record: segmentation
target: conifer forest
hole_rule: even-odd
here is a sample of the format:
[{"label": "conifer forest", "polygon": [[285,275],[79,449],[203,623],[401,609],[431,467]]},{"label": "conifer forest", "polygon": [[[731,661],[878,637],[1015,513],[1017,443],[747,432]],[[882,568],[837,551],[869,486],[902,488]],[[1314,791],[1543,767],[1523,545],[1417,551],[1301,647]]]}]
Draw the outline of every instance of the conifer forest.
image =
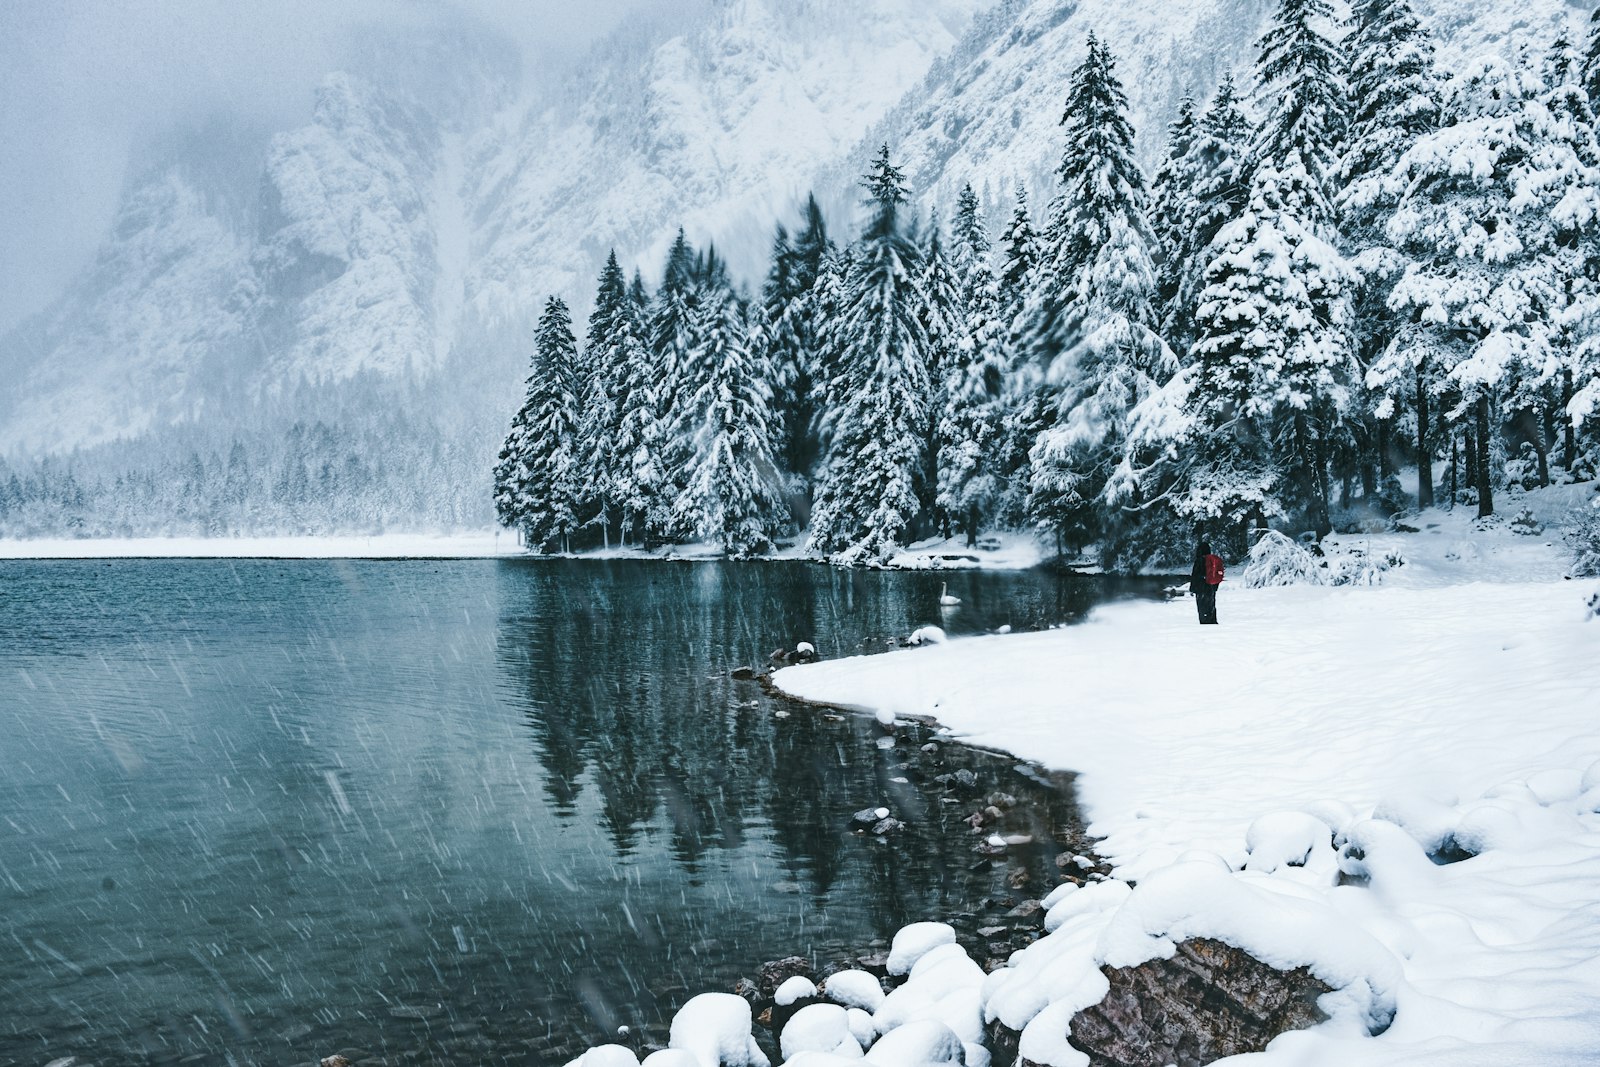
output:
[{"label": "conifer forest", "polygon": [[1561,35],[1544,52],[1480,59],[1448,73],[1437,66],[1429,28],[1404,0],[1359,2],[1339,41],[1327,37],[1328,0],[1283,0],[1258,43],[1255,69],[1182,102],[1154,176],[1140,168],[1114,41],[1093,37],[1064,94],[1056,184],[986,211],[969,184],[954,204],[927,214],[912,209],[909,176],[885,144],[860,181],[861,219],[854,230],[826,219],[813,197],[799,218],[775,225],[768,271],[758,283],[733,277],[716,250],[680,231],[654,290],[613,255],[602,270],[586,324],[551,296],[539,321],[526,388],[493,474],[496,514],[535,550],[708,541],[739,557],[795,543],[841,563],[872,562],[917,539],[1026,528],[1115,569],[1155,566],[1185,557],[1197,527],[1234,553],[1263,525],[1299,535],[1388,523],[1408,509],[1452,503],[1491,517],[1508,488],[1594,477],[1600,457],[1600,157],[1593,110],[1600,99],[1600,17],[1586,43]]}]

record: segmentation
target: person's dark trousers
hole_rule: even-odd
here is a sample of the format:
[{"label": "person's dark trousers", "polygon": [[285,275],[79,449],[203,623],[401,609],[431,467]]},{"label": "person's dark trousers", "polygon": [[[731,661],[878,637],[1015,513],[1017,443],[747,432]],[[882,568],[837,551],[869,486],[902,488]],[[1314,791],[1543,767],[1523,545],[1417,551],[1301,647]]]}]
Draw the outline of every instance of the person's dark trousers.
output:
[{"label": "person's dark trousers", "polygon": [[1218,624],[1216,605],[1217,589],[1213,587],[1203,587],[1196,592],[1195,597],[1199,621],[1202,624]]}]

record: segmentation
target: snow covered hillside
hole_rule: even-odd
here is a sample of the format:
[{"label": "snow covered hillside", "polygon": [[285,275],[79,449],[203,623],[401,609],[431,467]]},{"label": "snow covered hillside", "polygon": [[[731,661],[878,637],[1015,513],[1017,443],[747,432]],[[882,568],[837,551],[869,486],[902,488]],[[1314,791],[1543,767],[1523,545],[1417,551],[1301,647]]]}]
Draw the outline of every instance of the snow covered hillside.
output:
[{"label": "snow covered hillside", "polygon": [[[876,126],[849,157],[830,170],[818,189],[846,188],[883,140],[894,146],[925,205],[949,208],[963,184],[971,182],[992,217],[1003,218],[1016,180],[1027,182],[1037,205],[1050,195],[1061,150],[1060,125],[1064,88],[1083,57],[1085,36],[1092,30],[1115,51],[1147,172],[1153,174],[1167,124],[1186,90],[1204,100],[1225,72],[1247,79],[1260,32],[1277,4],[1272,0],[1193,0],[1181,3],[1129,3],[1110,0],[1059,2],[1007,0],[976,20],[972,31]],[[1413,5],[1438,35],[1445,62],[1484,51],[1507,51],[1521,44],[1541,51],[1564,24],[1577,30],[1588,15],[1559,0],[1489,0],[1472,5],[1453,0],[1419,0]]]},{"label": "snow covered hillside", "polygon": [[[947,206],[968,179],[994,204],[1015,178],[1040,179],[1057,153],[1062,93],[1093,27],[1118,50],[1146,157],[1182,89],[1209,90],[1220,70],[1244,67],[1270,4],[1262,0],[1145,4],[962,0],[725,0],[679,24],[642,23],[601,44],[559,91],[531,101],[521,93],[512,49],[480,27],[437,40],[396,40],[324,81],[309,123],[283,132],[234,130],[226,118],[145,148],[95,265],[49,310],[0,339],[0,452],[52,453],[146,434],[153,452],[191,447],[167,434],[176,423],[205,428],[222,453],[236,425],[282,425],[306,415],[283,400],[311,382],[326,405],[315,417],[349,420],[355,410],[439,417],[471,429],[484,452],[514,403],[533,323],[547,293],[563,294],[581,316],[607,248],[651,275],[679,223],[697,244],[717,243],[743,278],[755,276],[774,218],[789,215],[808,187],[817,189],[836,229],[855,226],[856,177],[871,146],[894,141],[922,204]],[[1576,15],[1556,0],[1475,4],[1424,2],[1452,54],[1519,40],[1543,47],[1555,21]]]}]

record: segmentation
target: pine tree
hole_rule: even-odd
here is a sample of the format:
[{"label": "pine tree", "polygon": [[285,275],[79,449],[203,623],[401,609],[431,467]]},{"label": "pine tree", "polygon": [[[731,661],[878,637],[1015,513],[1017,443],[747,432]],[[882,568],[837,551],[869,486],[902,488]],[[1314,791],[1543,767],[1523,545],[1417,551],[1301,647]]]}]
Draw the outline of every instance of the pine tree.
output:
[{"label": "pine tree", "polygon": [[1004,331],[1005,358],[1004,391],[996,417],[996,466],[1001,476],[996,507],[1000,522],[1017,527],[1027,522],[1027,503],[1031,486],[1031,469],[1027,455],[1048,421],[1049,399],[1045,390],[1020,371],[1025,354],[1028,300],[1041,269],[1042,254],[1041,239],[1032,225],[1026,187],[1018,181],[1012,217],[1002,237],[1006,249],[997,280],[999,317]]},{"label": "pine tree", "polygon": [[1411,260],[1389,303],[1410,320],[1394,344],[1420,347],[1439,363],[1446,387],[1458,398],[1451,420],[1472,414],[1472,464],[1480,514],[1492,514],[1495,471],[1490,452],[1499,437],[1496,410],[1528,368],[1549,365],[1554,315],[1565,300],[1560,248],[1573,241],[1592,240],[1597,212],[1596,173],[1573,144],[1571,122],[1550,110],[1547,87],[1532,72],[1491,57],[1472,62],[1451,82],[1443,106],[1444,127],[1419,139],[1403,156],[1391,180],[1404,192],[1388,233]]},{"label": "pine tree", "polygon": [[1180,160],[1169,208],[1174,217],[1165,221],[1162,237],[1165,260],[1162,285],[1162,333],[1176,350],[1186,352],[1193,343],[1195,308],[1204,285],[1211,245],[1222,228],[1241,214],[1249,197],[1249,153],[1253,127],[1243,111],[1232,74],[1225,74],[1208,108],[1198,122],[1191,143]]},{"label": "pine tree", "polygon": [[1040,261],[1039,237],[1033,227],[1029,212],[1026,187],[1018,181],[1016,193],[1016,200],[1011,219],[1002,237],[1006,248],[1004,263],[999,278],[1003,317],[1009,331],[1015,331],[1029,290]]},{"label": "pine tree", "polygon": [[765,549],[781,527],[786,510],[781,495],[780,474],[770,448],[774,438],[769,391],[756,355],[764,345],[759,336],[753,346],[739,301],[726,285],[709,285],[697,307],[696,349],[692,358],[707,369],[702,382],[688,404],[694,415],[685,485],[676,502],[673,526],[716,541],[730,557],[741,558]]},{"label": "pine tree", "polygon": [[1115,60],[1093,33],[1089,34],[1086,57],[1074,73],[1061,123],[1066,129],[1065,148],[1056,172],[1060,183],[1029,310],[1028,340],[1031,358],[1045,371],[1071,342],[1074,328],[1067,311],[1079,295],[1078,287],[1092,261],[1111,234],[1116,219],[1139,215],[1138,228],[1149,237],[1144,215],[1145,182],[1133,151],[1133,129],[1127,117],[1127,97],[1114,71]]},{"label": "pine tree", "polygon": [[1063,124],[1067,127],[1067,144],[1060,170],[1067,210],[1058,227],[1060,246],[1045,287],[1055,289],[1054,335],[1035,351],[1051,359],[1037,368],[1054,394],[1054,419],[1031,449],[1032,478],[1030,511],[1040,523],[1075,534],[1080,542],[1098,533],[1098,499],[1120,457],[1128,412],[1176,370],[1176,360],[1156,329],[1156,282],[1144,180],[1133,152],[1134,134],[1126,115],[1126,99],[1110,52],[1091,34],[1086,59],[1076,71]]},{"label": "pine tree", "polygon": [[620,315],[614,357],[622,362],[615,408],[615,440],[611,448],[610,488],[621,517],[621,540],[649,538],[649,519],[657,502],[666,491],[666,474],[661,464],[662,426],[659,416],[661,375],[647,337],[650,298],[640,275],[636,270]]},{"label": "pine tree", "polygon": [[[1581,214],[1556,227],[1553,246],[1544,249],[1554,274],[1558,305],[1552,316],[1549,357],[1524,369],[1515,399],[1525,440],[1535,449],[1540,484],[1550,483],[1551,435],[1560,432],[1560,460],[1570,473],[1578,457],[1576,427],[1570,411],[1577,381],[1592,381],[1593,348],[1600,344],[1595,331],[1600,325],[1600,247],[1594,219],[1584,220]],[[1553,125],[1549,137],[1553,153],[1574,161],[1592,176],[1600,172],[1600,146],[1597,142],[1595,117],[1585,86],[1582,60],[1567,34],[1562,31],[1547,54],[1543,67],[1544,104]],[[1588,192],[1581,185],[1573,192]]]},{"label": "pine tree", "polygon": [[1172,498],[1179,513],[1190,521],[1214,524],[1239,547],[1245,530],[1266,518],[1286,514],[1286,505],[1306,508],[1320,528],[1327,520],[1328,493],[1323,448],[1352,369],[1345,339],[1345,289],[1354,278],[1336,252],[1304,227],[1296,213],[1306,191],[1283,186],[1304,176],[1297,166],[1292,177],[1282,178],[1269,167],[1257,172],[1247,210],[1218,234],[1197,312],[1197,333],[1187,385],[1187,467]]},{"label": "pine tree", "polygon": [[1192,181],[1194,173],[1186,161],[1200,132],[1196,101],[1192,93],[1186,92],[1180,102],[1177,116],[1168,124],[1165,156],[1152,182],[1148,215],[1156,250],[1164,267],[1159,282],[1160,306],[1164,308],[1171,304],[1177,291],[1176,251],[1182,248],[1187,238],[1185,216],[1193,196]]},{"label": "pine tree", "polygon": [[960,198],[953,230],[952,259],[961,282],[959,304],[963,315],[939,393],[939,442],[937,507],[965,529],[968,545],[975,545],[980,525],[993,508],[1000,488],[998,460],[992,453],[1003,411],[998,399],[1007,362],[1007,333],[998,282],[990,262],[990,242],[977,199],[967,184]]},{"label": "pine tree", "polygon": [[688,532],[672,527],[673,507],[682,487],[688,447],[685,426],[693,417],[687,403],[703,383],[703,370],[694,363],[696,307],[704,288],[705,256],[694,251],[680,227],[664,265],[662,282],[650,303],[647,333],[653,371],[657,376],[654,387],[657,403],[654,423],[648,426],[643,444],[660,475],[656,493],[646,503],[644,516],[649,538],[669,540],[688,536]]},{"label": "pine tree", "polygon": [[834,424],[829,458],[813,516],[812,546],[851,561],[886,557],[906,537],[917,517],[916,480],[928,399],[928,342],[921,317],[925,305],[917,244],[904,232],[899,212],[907,197],[903,173],[892,164],[886,144],[863,179],[873,216],[858,246],[844,290],[844,308],[833,343],[841,360],[838,394],[841,406]]},{"label": "pine tree", "polygon": [[809,425],[809,375],[808,358],[798,333],[801,317],[792,311],[806,295],[799,291],[794,271],[795,257],[787,229],[780,223],[775,229],[767,275],[761,289],[761,312],[765,326],[756,340],[764,349],[763,358],[773,369],[773,413],[775,417],[776,452],[788,470],[795,470],[800,464]]},{"label": "pine tree", "polygon": [[[937,512],[938,489],[941,479],[939,460],[945,449],[939,434],[946,402],[945,389],[950,371],[958,358],[965,318],[960,279],[950,258],[946,255],[940,226],[936,215],[930,222],[927,241],[922,251],[921,291],[925,302],[919,316],[927,339],[928,359],[926,371],[929,390],[918,489],[918,496],[924,511]],[[944,536],[949,536],[949,514],[937,514]]]},{"label": "pine tree", "polygon": [[1350,340],[1350,270],[1332,246],[1334,187],[1345,121],[1339,52],[1317,27],[1331,15],[1327,0],[1283,0],[1259,43],[1255,88],[1267,114],[1256,136],[1250,212],[1262,204],[1269,213],[1262,236],[1276,234],[1291,252],[1280,264],[1291,273],[1284,296],[1300,313],[1283,319],[1281,363],[1265,396],[1274,406],[1271,433],[1289,506],[1302,509],[1319,536],[1332,531],[1328,468],[1336,450],[1349,451],[1360,377]]},{"label": "pine tree", "polygon": [[1591,109],[1600,111],[1600,5],[1591,14],[1587,46],[1583,63],[1583,83],[1587,92]]},{"label": "pine tree", "polygon": [[598,280],[595,302],[588,323],[584,354],[588,380],[580,432],[579,472],[586,512],[591,512],[608,546],[612,526],[619,521],[618,508],[631,474],[631,457],[623,451],[622,417],[630,395],[630,370],[640,343],[636,316],[628,298],[626,279],[612,250]]},{"label": "pine tree", "polygon": [[502,524],[518,528],[527,546],[539,550],[555,542],[563,552],[570,548],[570,536],[577,524],[576,511],[580,489],[577,464],[578,431],[573,369],[579,356],[567,306],[559,298],[550,297],[541,316],[525,400],[514,420],[495,472],[496,505]]},{"label": "pine tree", "polygon": [[815,423],[815,434],[824,457],[831,453],[835,428],[842,414],[847,387],[845,373],[850,364],[848,348],[841,326],[847,295],[847,287],[855,262],[855,245],[848,244],[831,250],[824,260],[809,301],[817,349],[817,391],[819,400]]},{"label": "pine tree", "polygon": [[773,373],[773,408],[780,441],[778,456],[788,471],[802,478],[809,477],[816,463],[818,448],[816,430],[822,382],[814,290],[831,247],[821,210],[811,195],[805,209],[805,227],[791,240],[781,225],[774,241],[772,261],[762,295]]},{"label": "pine tree", "polygon": [[[1352,303],[1358,350],[1368,369],[1379,429],[1387,427],[1396,414],[1396,405],[1409,398],[1414,412],[1420,508],[1433,504],[1432,459],[1435,443],[1430,424],[1430,395],[1435,388],[1428,363],[1414,364],[1405,353],[1422,354],[1426,347],[1391,347],[1397,324],[1387,300],[1405,265],[1404,258],[1389,244],[1386,229],[1399,195],[1388,180],[1403,153],[1419,136],[1438,128],[1440,88],[1431,40],[1406,0],[1367,0],[1354,11],[1353,28],[1344,45],[1350,60],[1351,129],[1340,172],[1341,187],[1337,200],[1344,248],[1361,280]],[[1379,465],[1386,463],[1385,434],[1378,439]]]},{"label": "pine tree", "polygon": [[1254,153],[1256,164],[1270,165],[1281,176],[1291,175],[1298,166],[1306,180],[1295,184],[1306,203],[1286,205],[1313,226],[1321,228],[1333,219],[1333,201],[1346,115],[1345,93],[1340,74],[1343,65],[1338,49],[1317,27],[1332,18],[1329,0],[1282,0],[1267,29],[1258,42],[1257,90],[1265,115],[1257,136]]},{"label": "pine tree", "polygon": [[952,225],[950,260],[959,282],[965,288],[970,273],[976,265],[987,260],[991,244],[984,222],[980,203],[970,183],[965,183],[958,197],[957,208]]}]

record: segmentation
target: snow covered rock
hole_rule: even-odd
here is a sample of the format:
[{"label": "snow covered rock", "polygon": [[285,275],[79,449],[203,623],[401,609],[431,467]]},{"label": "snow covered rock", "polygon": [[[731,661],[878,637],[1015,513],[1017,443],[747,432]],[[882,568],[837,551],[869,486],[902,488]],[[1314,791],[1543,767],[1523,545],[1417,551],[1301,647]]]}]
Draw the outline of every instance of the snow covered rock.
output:
[{"label": "snow covered rock", "polygon": [[652,1053],[642,1061],[641,1067],[699,1067],[699,1060],[694,1054],[682,1049],[662,1049]]},{"label": "snow covered rock", "polygon": [[568,1063],[565,1067],[640,1067],[640,1061],[633,1051],[623,1046],[612,1044],[594,1047]]},{"label": "snow covered rock", "polygon": [[870,1012],[856,1007],[846,1008],[847,1023],[852,1034],[863,1049],[869,1048],[878,1036],[878,1030]]},{"label": "snow covered rock", "polygon": [[851,816],[851,828],[855,830],[870,830],[877,824],[891,816],[891,810],[886,807],[877,807],[860,809]]},{"label": "snow covered rock", "polygon": [[786,1060],[804,1051],[826,1052],[847,1058],[861,1058],[863,1047],[851,1030],[847,1010],[836,1004],[813,1004],[800,1009],[783,1026],[780,1039],[782,1053]]},{"label": "snow covered rock", "polygon": [[691,998],[675,1015],[670,1026],[669,1047],[694,1053],[702,1067],[770,1067],[770,1063],[751,1034],[752,1014],[749,1002],[731,993],[704,993]]},{"label": "snow covered rock", "polygon": [[924,1020],[906,1024],[884,1035],[866,1054],[866,1062],[884,1067],[956,1067],[965,1063],[966,1051],[963,1042],[950,1028],[935,1020]]},{"label": "snow covered rock", "polygon": [[936,1020],[947,1026],[964,1042],[977,1043],[983,1040],[981,997],[986,975],[957,943],[944,943],[930,948],[919,957],[911,968],[906,982],[889,994],[873,1016],[879,1032],[886,1033],[913,1022]]},{"label": "snow covered rock", "polygon": [[849,1057],[825,1052],[803,1051],[785,1061],[782,1067],[860,1067],[861,1057]]},{"label": "snow covered rock", "polygon": [[809,976],[814,972],[810,960],[800,956],[790,956],[764,963],[760,967],[756,983],[760,998],[769,1000],[775,997],[777,989],[792,977],[799,976]]},{"label": "snow covered rock", "polygon": [[1319,879],[1331,885],[1338,873],[1335,853],[1332,846],[1332,830],[1321,820],[1302,812],[1285,812],[1259,817],[1247,830],[1246,843],[1250,854],[1244,869],[1271,875],[1282,868],[1300,868],[1312,873]]},{"label": "snow covered rock", "polygon": [[898,931],[893,938],[887,963],[888,973],[892,975],[906,975],[917,962],[930,951],[942,945],[952,945],[956,943],[956,933],[949,924],[934,922],[920,922],[907,925]]},{"label": "snow covered rock", "polygon": [[837,972],[827,977],[822,988],[822,994],[833,1002],[849,1008],[859,1008],[869,1012],[876,1011],[883,1001],[885,996],[879,980],[867,971],[853,969]]},{"label": "snow covered rock", "polygon": [[802,975],[796,975],[784,981],[775,991],[773,998],[775,1004],[784,1007],[790,1006],[800,1000],[817,997],[817,987],[810,979]]}]

